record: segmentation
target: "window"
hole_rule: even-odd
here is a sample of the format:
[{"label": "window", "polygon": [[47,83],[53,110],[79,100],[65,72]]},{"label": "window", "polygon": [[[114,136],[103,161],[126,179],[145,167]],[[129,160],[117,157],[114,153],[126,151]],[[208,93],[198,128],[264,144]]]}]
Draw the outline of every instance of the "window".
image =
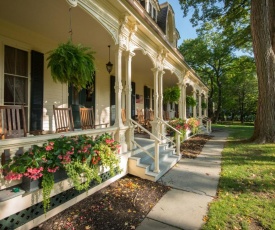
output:
[{"label": "window", "polygon": [[8,46],[5,46],[4,53],[5,51],[4,60],[4,105],[22,105],[28,106],[28,52]]},{"label": "window", "polygon": [[149,11],[148,12],[150,16],[152,13],[152,5],[153,4],[149,3]]},{"label": "window", "polygon": [[156,22],[157,20],[157,15],[156,10],[157,9],[153,8],[153,18]]},{"label": "window", "polygon": [[145,0],[140,0],[141,5],[145,8]]}]

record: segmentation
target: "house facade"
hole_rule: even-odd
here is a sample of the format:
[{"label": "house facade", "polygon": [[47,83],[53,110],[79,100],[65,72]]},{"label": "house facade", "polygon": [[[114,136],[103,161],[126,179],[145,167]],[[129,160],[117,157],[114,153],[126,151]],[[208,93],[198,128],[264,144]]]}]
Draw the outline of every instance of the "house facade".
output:
[{"label": "house facade", "polygon": [[[200,118],[207,117],[207,109],[201,106],[204,101],[207,105],[208,89],[192,69],[188,65],[177,49],[177,43],[180,35],[175,26],[174,12],[169,3],[158,4],[158,0],[60,0],[44,0],[40,1],[30,0],[19,1],[13,0],[2,0],[0,4],[0,105],[24,105],[28,132],[39,130],[43,130],[44,135],[5,140],[0,140],[0,147],[2,158],[4,150],[9,149],[12,156],[21,147],[27,148],[33,144],[42,142],[48,138],[61,136],[55,133],[55,124],[53,114],[53,105],[60,107],[73,106],[75,128],[79,128],[78,106],[94,107],[96,124],[108,123],[108,128],[101,127],[94,130],[78,130],[67,135],[85,134],[94,135],[106,132],[111,133],[117,141],[121,142],[121,150],[122,154],[121,165],[124,171],[101,186],[105,186],[129,172],[128,158],[132,156],[135,145],[132,141],[134,136],[134,122],[138,109],[149,109],[154,111],[154,119],[151,123],[152,127],[152,135],[157,139],[161,139],[161,135],[165,133],[163,119],[164,111],[172,112],[172,116],[183,118],[194,117]],[[94,77],[94,85],[79,92],[69,85],[54,82],[51,76],[51,70],[47,68],[49,52],[54,49],[61,43],[66,43],[71,36],[73,43],[90,47],[95,53],[96,71]],[[1,210],[0,221],[9,216],[39,202],[41,198],[33,203],[33,194],[24,195],[25,202],[14,209],[6,207],[19,201],[22,197],[17,197],[0,202]],[[165,89],[174,86],[179,86],[181,93],[179,104],[163,105],[163,93]],[[20,181],[7,184],[1,178],[0,187],[0,192],[20,183]],[[197,102],[197,106],[190,108],[186,105],[186,96],[193,96]],[[106,70],[106,65],[110,61],[113,65],[111,72]],[[126,121],[122,120],[121,109],[125,109]],[[44,217],[37,217],[34,225],[44,220]],[[24,224],[21,229],[27,229],[30,225]],[[47,219],[57,211],[52,210]],[[53,195],[61,193],[57,188]],[[101,187],[91,189],[92,193]],[[70,187],[66,183],[65,190]]]}]

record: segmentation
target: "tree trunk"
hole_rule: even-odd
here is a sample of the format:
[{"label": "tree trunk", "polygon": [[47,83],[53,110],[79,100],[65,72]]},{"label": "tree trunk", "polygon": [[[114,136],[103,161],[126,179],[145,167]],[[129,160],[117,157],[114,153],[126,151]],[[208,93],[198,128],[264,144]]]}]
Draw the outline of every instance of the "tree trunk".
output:
[{"label": "tree trunk", "polygon": [[251,24],[253,43],[253,47],[255,58],[257,71],[259,95],[258,99],[257,110],[254,133],[251,139],[255,142],[260,143],[275,143],[275,72],[275,0],[251,0]]},{"label": "tree trunk", "polygon": [[211,85],[210,94],[208,100],[208,118],[209,116],[212,120],[214,116],[213,107],[213,98],[214,86],[213,77],[210,77],[210,87]]}]

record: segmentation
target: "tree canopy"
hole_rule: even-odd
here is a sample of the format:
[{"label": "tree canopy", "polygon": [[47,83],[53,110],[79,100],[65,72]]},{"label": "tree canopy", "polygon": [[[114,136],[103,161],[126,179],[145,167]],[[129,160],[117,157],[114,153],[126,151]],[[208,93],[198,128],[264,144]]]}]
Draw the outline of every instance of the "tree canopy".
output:
[{"label": "tree canopy", "polygon": [[[202,79],[208,86],[210,90],[208,101],[209,105],[208,115],[211,117],[214,122],[224,115],[238,115],[243,123],[244,120],[244,116],[251,114],[255,115],[255,110],[257,97],[257,85],[255,69],[255,64],[253,58],[248,56],[238,57],[234,54],[232,46],[227,42],[227,38],[223,36],[223,34],[209,28],[208,30],[201,31],[196,39],[185,40],[179,48],[185,59],[194,70],[200,75]],[[251,96],[247,92],[256,92],[253,98],[256,100],[250,100]],[[252,82],[255,84],[246,84],[246,79],[249,83]],[[235,95],[242,95],[236,99]],[[243,104],[241,108],[238,103]]]},{"label": "tree canopy", "polygon": [[223,35],[227,37],[227,41],[236,49],[253,50],[255,59],[258,84],[258,90],[259,94],[258,99],[254,133],[251,140],[260,143],[275,143],[275,86],[275,28],[274,24],[275,18],[275,0],[269,0],[262,1],[256,0],[179,0],[185,15],[186,16],[189,11],[193,9],[193,13],[191,21],[194,25],[200,25],[200,30],[204,30],[208,25],[213,23],[217,25],[217,30],[221,30]]}]

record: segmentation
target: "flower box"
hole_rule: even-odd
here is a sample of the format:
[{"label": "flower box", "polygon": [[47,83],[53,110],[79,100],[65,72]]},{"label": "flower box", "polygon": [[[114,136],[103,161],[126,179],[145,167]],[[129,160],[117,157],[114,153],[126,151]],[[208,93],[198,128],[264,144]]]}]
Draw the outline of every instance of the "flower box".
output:
[{"label": "flower box", "polygon": [[41,181],[40,179],[34,180],[28,177],[23,176],[22,179],[21,188],[27,192],[32,192],[37,190],[41,188]]}]

